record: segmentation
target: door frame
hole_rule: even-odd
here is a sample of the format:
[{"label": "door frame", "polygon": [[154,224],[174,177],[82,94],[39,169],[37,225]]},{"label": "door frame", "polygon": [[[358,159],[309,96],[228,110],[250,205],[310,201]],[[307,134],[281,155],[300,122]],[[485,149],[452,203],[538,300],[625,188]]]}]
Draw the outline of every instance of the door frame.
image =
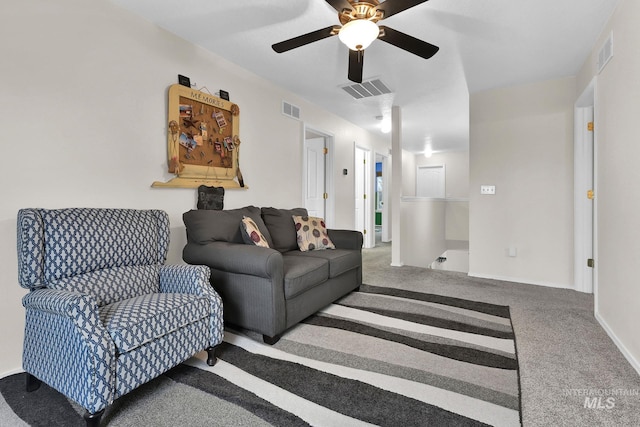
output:
[{"label": "door frame", "polygon": [[325,140],[325,146],[328,152],[325,158],[325,191],[328,195],[325,205],[325,222],[328,228],[334,227],[335,209],[335,198],[333,170],[334,166],[334,135],[327,131],[316,128],[303,122],[302,131],[302,139],[303,152],[302,159],[302,192],[301,199],[303,203],[305,202],[307,168],[306,161],[306,145],[307,135],[311,134],[315,137],[323,137]]},{"label": "door frame", "polygon": [[[594,126],[593,135],[593,151],[592,156],[593,168],[591,177],[587,168],[588,159],[583,150],[585,143],[585,130],[589,121],[596,122],[597,114],[595,106],[596,90],[596,80],[595,76],[574,104],[574,284],[575,290],[586,293],[593,293],[597,303],[598,254],[597,249],[597,197],[598,193],[597,186],[597,126]],[[585,212],[590,206],[585,202],[587,196],[584,190],[591,180],[595,197],[592,201],[592,217],[590,225]],[[586,255],[590,252],[596,264],[590,271],[585,267]],[[591,281],[588,280],[587,274],[591,274]],[[589,227],[592,231],[590,237],[588,232]]]}]

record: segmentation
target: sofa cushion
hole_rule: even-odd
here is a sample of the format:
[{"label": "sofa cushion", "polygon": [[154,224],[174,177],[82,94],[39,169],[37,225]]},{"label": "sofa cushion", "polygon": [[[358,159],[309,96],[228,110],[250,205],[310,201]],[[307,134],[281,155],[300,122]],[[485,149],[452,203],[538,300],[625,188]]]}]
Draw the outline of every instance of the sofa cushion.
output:
[{"label": "sofa cushion", "polygon": [[254,220],[260,230],[266,239],[270,246],[272,246],[269,231],[262,220],[260,213],[260,208],[253,206],[248,206],[243,208],[228,210],[191,210],[183,214],[183,218],[186,228],[188,240],[200,244],[206,244],[215,241],[221,241],[235,243],[244,243],[242,238],[240,225],[244,215]]},{"label": "sofa cushion", "polygon": [[329,262],[329,278],[334,278],[350,270],[357,268],[361,266],[361,252],[356,250],[336,249],[335,250],[313,251],[302,252],[300,251],[290,251],[285,254],[287,258],[294,257],[309,259],[312,258],[323,259]]},{"label": "sofa cushion", "polygon": [[284,289],[285,299],[290,299],[328,280],[329,274],[329,264],[326,259],[318,258],[311,258],[283,255],[284,281]]},{"label": "sofa cushion", "polygon": [[162,293],[153,293],[121,301],[99,308],[100,318],[112,338],[119,353],[125,353],[206,317],[210,316],[211,305],[207,298],[188,294]]},{"label": "sofa cushion", "polygon": [[326,228],[323,218],[304,216],[293,216],[292,218],[296,229],[298,246],[301,251],[307,251],[329,249],[335,249],[335,246],[329,237]]},{"label": "sofa cushion", "polygon": [[298,248],[296,231],[292,216],[296,215],[308,216],[306,208],[280,209],[269,207],[263,207],[261,211],[263,219],[272,241],[271,247],[281,252],[291,251]]}]

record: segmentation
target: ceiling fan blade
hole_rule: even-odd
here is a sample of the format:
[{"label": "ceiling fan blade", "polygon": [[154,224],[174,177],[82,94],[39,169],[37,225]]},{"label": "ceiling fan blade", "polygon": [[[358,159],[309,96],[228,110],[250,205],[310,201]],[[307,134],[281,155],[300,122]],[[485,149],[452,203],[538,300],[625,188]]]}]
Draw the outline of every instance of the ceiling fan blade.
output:
[{"label": "ceiling fan blade", "polygon": [[340,26],[331,26],[329,27],[318,30],[283,41],[272,45],[273,50],[278,53],[282,53],[322,39],[336,35],[339,30]]},{"label": "ceiling fan blade", "polygon": [[429,0],[387,0],[375,8],[375,10],[384,12],[383,19],[387,18],[393,15],[425,2]]},{"label": "ceiling fan blade", "polygon": [[363,74],[363,62],[364,50],[355,51],[353,50],[349,50],[348,78],[350,80],[357,83],[361,83]]},{"label": "ceiling fan blade", "polygon": [[326,2],[330,4],[338,13],[340,13],[345,9],[353,9],[353,6],[346,0],[326,0]]},{"label": "ceiling fan blade", "polygon": [[381,40],[426,59],[430,58],[438,52],[439,47],[413,37],[401,32],[385,26],[380,26],[381,31],[378,38]]}]

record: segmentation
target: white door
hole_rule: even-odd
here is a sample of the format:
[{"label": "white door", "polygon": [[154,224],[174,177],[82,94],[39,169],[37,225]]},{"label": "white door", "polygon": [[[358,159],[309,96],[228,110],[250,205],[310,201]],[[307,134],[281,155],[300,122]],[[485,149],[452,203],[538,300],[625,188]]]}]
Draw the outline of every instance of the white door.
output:
[{"label": "white door", "polygon": [[369,158],[370,151],[357,147],[355,149],[355,163],[354,167],[355,179],[355,229],[363,233],[364,240],[363,247],[368,248],[374,246],[370,236],[375,237],[375,233],[369,234],[370,224],[372,224],[372,215],[369,200],[369,191],[371,179],[370,177]]},{"label": "white door", "polygon": [[416,197],[445,198],[445,166],[420,166],[417,168],[416,181]]},{"label": "white door", "polygon": [[[594,260],[593,241],[593,230],[594,208],[593,198],[594,180],[594,134],[593,130],[594,114],[593,106],[588,109],[588,119],[591,125],[587,125],[586,148],[586,181],[589,188],[586,193],[592,197],[587,197],[587,205],[585,210],[586,222],[585,232],[586,234],[586,256],[588,260]],[[583,286],[585,291],[591,293],[593,292],[593,266],[588,264],[587,266],[588,270],[585,276],[585,282]]]},{"label": "white door", "polygon": [[594,289],[594,275],[593,264],[589,264],[589,260],[594,260],[594,202],[593,198],[594,182],[594,130],[593,126],[594,116],[593,105],[576,109],[575,119],[576,123],[574,153],[574,185],[575,189],[574,206],[574,242],[575,258],[574,273],[576,290],[588,293],[592,293]]},{"label": "white door", "polygon": [[305,181],[305,206],[310,216],[326,218],[325,189],[325,138],[321,137],[305,139],[305,170],[306,174]]}]

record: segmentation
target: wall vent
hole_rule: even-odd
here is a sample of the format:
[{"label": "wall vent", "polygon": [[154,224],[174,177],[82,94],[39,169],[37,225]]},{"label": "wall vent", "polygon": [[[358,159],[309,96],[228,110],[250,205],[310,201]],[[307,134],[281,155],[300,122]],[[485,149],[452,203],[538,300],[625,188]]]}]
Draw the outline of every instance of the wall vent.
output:
[{"label": "wall vent", "polygon": [[297,120],[300,120],[300,108],[288,102],[284,101],[282,103],[282,114]]},{"label": "wall vent", "polygon": [[611,59],[613,56],[613,31],[606,40],[598,53],[598,57],[597,62],[598,73],[600,73]]},{"label": "wall vent", "polygon": [[378,96],[391,93],[391,90],[379,79],[375,79],[373,80],[367,81],[360,84],[350,84],[342,87],[342,89],[355,99],[359,99],[371,97]]}]

